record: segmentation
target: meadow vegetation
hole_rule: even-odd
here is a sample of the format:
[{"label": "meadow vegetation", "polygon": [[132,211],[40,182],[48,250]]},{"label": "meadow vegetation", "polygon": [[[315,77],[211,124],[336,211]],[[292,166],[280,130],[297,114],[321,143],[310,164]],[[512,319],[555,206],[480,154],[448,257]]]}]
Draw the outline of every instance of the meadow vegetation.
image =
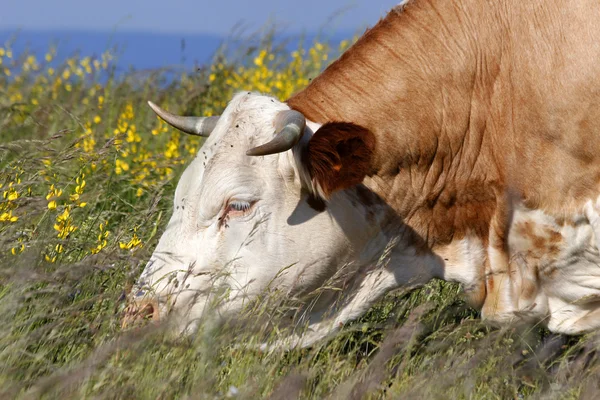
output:
[{"label": "meadow vegetation", "polygon": [[[123,330],[120,323],[127,293],[150,255],[170,215],[172,198],[180,174],[202,144],[200,138],[183,135],[159,120],[146,105],[147,99],[181,115],[218,115],[237,90],[255,90],[283,99],[304,86],[350,44],[319,43],[289,53],[269,35],[234,55],[217,52],[212,63],[194,70],[166,69],[115,74],[116,59],[111,51],[98,55],[74,55],[58,65],[53,47],[41,60],[30,54],[14,54],[8,42],[0,48],[0,397],[4,398],[176,398],[409,398],[596,398],[599,389],[598,334],[573,338],[551,334],[539,326],[521,325],[498,328],[481,323],[478,313],[465,305],[458,286],[436,281],[417,291],[391,293],[359,321],[345,327],[334,339],[306,349],[288,351],[259,351],[255,345],[278,335],[272,326],[245,329],[203,326],[194,338],[172,337],[158,324]],[[247,313],[269,316],[277,313],[276,304],[267,298]]]}]

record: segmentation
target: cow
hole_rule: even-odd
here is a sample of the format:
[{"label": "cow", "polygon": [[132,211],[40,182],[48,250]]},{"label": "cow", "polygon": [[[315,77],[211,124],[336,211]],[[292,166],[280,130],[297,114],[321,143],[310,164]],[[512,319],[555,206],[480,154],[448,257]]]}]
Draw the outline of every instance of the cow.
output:
[{"label": "cow", "polygon": [[[173,214],[153,254],[135,286],[124,323],[144,317],[173,317],[175,330],[193,333],[208,311],[215,287],[227,288],[220,304],[209,313],[232,318],[270,287],[293,299],[307,298],[306,330],[293,334],[287,344],[307,346],[338,331],[342,325],[363,315],[376,301],[391,290],[416,288],[435,278],[461,283],[469,303],[481,311],[481,318],[501,324],[522,319],[547,326],[553,333],[580,334],[600,327],[600,40],[600,3],[592,0],[534,0],[476,1],[414,0],[398,5],[307,86],[284,101],[250,91],[235,94],[220,117],[177,116],[149,103],[159,117],[184,132],[207,137],[204,145],[182,175],[175,191]],[[326,282],[334,281],[338,290],[318,291]]]}]

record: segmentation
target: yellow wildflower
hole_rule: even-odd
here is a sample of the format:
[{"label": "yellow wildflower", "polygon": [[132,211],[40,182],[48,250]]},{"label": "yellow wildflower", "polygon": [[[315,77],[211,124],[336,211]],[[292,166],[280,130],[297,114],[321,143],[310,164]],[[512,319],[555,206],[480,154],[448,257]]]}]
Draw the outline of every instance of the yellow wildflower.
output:
[{"label": "yellow wildflower", "polygon": [[17,218],[19,217],[12,215],[12,210],[7,211],[9,212],[5,212],[0,215],[0,222],[15,222],[19,219]]},{"label": "yellow wildflower", "polygon": [[18,247],[13,247],[11,250],[11,254],[14,255],[16,255],[23,252],[25,248],[25,246],[26,245],[22,244],[17,248]]},{"label": "yellow wildflower", "polygon": [[126,162],[119,159],[116,159],[115,164],[115,173],[119,175],[120,174],[124,172],[129,170],[129,164]]},{"label": "yellow wildflower", "polygon": [[10,188],[9,191],[5,191],[3,197],[9,201],[13,201],[17,199],[19,197],[19,193],[13,188]]},{"label": "yellow wildflower", "polygon": [[134,228],[134,232],[131,239],[127,243],[123,242],[119,242],[119,246],[121,249],[132,250],[138,247],[142,247],[142,243],[138,236],[137,235],[137,228]]},{"label": "yellow wildflower", "polygon": [[100,223],[99,225],[100,231],[99,235],[97,237],[97,245],[96,247],[91,249],[92,254],[96,254],[102,250],[103,248],[107,246],[107,239],[110,234],[110,232],[106,229],[108,222],[108,221],[103,222],[105,223]]},{"label": "yellow wildflower", "polygon": [[69,211],[69,207],[66,207],[62,214],[61,214],[56,217],[56,224],[54,224],[54,228],[58,233],[57,237],[63,239],[67,238],[71,233],[78,229],[73,225],[71,216]]}]

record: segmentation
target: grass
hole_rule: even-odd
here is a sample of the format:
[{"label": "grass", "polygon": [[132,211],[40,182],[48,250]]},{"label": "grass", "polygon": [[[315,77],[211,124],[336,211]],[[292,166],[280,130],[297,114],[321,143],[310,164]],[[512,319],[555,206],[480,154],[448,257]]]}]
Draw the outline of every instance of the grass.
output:
[{"label": "grass", "polygon": [[333,339],[306,349],[260,352],[255,345],[276,336],[278,331],[255,325],[256,313],[268,316],[278,311],[269,299],[240,319],[245,329],[204,324],[195,338],[173,338],[159,324],[126,331],[119,326],[127,292],[149,257],[170,214],[173,193],[179,175],[201,145],[198,138],[183,136],[158,120],[145,105],[148,98],[175,112],[202,115],[219,113],[236,90],[257,90],[285,98],[305,85],[349,43],[333,46],[321,43],[288,54],[267,35],[229,60],[217,53],[213,64],[194,71],[160,70],[114,76],[115,61],[110,52],[96,57],[76,56],[57,66],[53,48],[42,61],[28,54],[12,54],[9,44],[0,49],[0,282],[0,395],[4,398],[263,398],[587,398],[597,398],[599,386],[598,334],[574,338],[556,335],[536,326],[491,327],[479,321],[478,313],[465,305],[457,285],[435,281],[414,293],[392,292],[363,318],[348,326]]}]

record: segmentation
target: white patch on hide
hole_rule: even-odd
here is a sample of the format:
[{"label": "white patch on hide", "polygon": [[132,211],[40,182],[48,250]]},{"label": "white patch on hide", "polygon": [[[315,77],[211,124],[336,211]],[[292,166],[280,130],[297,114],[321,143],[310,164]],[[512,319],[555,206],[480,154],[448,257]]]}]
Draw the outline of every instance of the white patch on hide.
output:
[{"label": "white patch on hide", "polygon": [[600,232],[598,208],[589,201],[582,213],[574,215],[560,224],[556,219],[540,210],[530,210],[523,207],[516,207],[509,235],[510,265],[510,276],[515,314],[535,320],[542,320],[552,331],[571,334],[583,332],[600,326],[600,257],[598,251],[598,232]]}]

